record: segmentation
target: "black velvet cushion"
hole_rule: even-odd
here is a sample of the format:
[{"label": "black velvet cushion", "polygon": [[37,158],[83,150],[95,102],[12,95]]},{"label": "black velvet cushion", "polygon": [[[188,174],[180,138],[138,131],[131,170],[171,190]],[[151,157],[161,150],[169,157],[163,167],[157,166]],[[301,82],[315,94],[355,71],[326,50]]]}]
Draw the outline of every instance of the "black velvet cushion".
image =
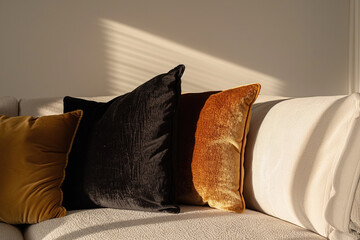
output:
[{"label": "black velvet cushion", "polygon": [[97,206],[137,210],[175,212],[179,212],[179,207],[173,204],[173,183],[172,170],[175,156],[174,152],[176,144],[176,115],[181,89],[181,77],[185,68],[182,64],[167,73],[160,75],[143,84],[131,92],[118,97],[107,103],[101,103],[68,97],[64,97],[64,111],[67,112],[73,109],[81,109],[85,112],[74,141],[67,168],[65,181],[63,186],[64,196],[64,201],[63,205],[69,209],[91,208]]}]

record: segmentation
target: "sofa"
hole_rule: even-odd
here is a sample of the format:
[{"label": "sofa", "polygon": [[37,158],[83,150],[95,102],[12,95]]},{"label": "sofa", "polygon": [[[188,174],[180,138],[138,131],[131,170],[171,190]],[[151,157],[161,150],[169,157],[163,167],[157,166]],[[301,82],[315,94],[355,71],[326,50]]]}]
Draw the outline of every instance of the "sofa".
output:
[{"label": "sofa", "polygon": [[13,97],[0,97],[0,230],[0,239],[257,239],[360,239],[360,147],[360,93],[344,96],[326,96],[295,98],[259,95],[261,85],[255,83],[226,90],[192,93],[181,93],[181,78],[185,67],[180,65],[166,73],[158,75],[128,93],[121,93],[117,96],[75,98],[70,96],[49,98],[17,99]]},{"label": "sofa", "polygon": [[[252,108],[252,115],[245,153],[245,170],[244,195],[247,208],[243,213],[228,212],[204,206],[180,205],[180,214],[126,210],[109,208],[100,208],[69,211],[65,217],[51,219],[32,225],[12,225],[0,222],[0,239],[45,239],[201,239],[360,239],[360,189],[358,185],[360,169],[358,143],[360,142],[359,107],[360,95],[311,97],[303,98],[288,98],[276,96],[266,96],[260,94]],[[63,113],[63,97],[49,98],[17,99],[13,97],[0,97],[0,113],[9,116],[25,115],[36,116],[59,114]],[[105,103],[116,96],[85,98]]]}]

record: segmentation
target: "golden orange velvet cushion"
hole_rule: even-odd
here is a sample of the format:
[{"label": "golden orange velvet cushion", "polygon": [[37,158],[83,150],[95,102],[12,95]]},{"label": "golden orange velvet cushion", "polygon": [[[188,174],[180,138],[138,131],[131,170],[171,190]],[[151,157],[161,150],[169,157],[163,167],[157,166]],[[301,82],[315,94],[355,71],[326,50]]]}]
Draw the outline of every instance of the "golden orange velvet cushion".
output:
[{"label": "golden orange velvet cushion", "polygon": [[62,204],[62,197],[61,185],[64,179],[67,159],[76,130],[82,116],[82,111],[79,110],[65,114],[35,118],[28,116],[8,117],[4,115],[0,115],[0,221],[12,224],[31,224],[40,222],[51,218],[64,216],[66,211]]},{"label": "golden orange velvet cushion", "polygon": [[207,204],[212,207],[233,212],[243,212],[245,208],[244,198],[242,194],[244,173],[243,165],[244,153],[246,138],[249,128],[251,112],[251,107],[259,94],[260,88],[260,84],[253,84],[219,92],[211,92],[183,94],[180,101],[179,142],[179,158],[177,162],[175,179],[176,187],[176,197],[179,202],[189,204],[202,205]]}]

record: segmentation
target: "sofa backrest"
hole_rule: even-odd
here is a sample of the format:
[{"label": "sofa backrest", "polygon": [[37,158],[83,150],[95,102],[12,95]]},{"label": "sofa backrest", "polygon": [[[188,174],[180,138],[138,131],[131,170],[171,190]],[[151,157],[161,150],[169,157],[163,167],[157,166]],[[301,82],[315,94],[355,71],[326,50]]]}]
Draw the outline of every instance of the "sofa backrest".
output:
[{"label": "sofa backrest", "polygon": [[0,114],[10,116],[17,116],[18,114],[18,102],[16,98],[8,96],[4,96],[6,97],[0,97]]},{"label": "sofa backrest", "polygon": [[[288,99],[276,99],[254,104],[251,124],[245,154],[245,182],[244,191],[245,201],[248,207],[299,225],[330,238],[337,239],[351,236],[350,219],[355,193],[358,186],[360,171],[360,124],[359,120],[360,108],[360,94],[353,94],[348,96],[313,97]],[[352,209],[358,212],[360,209]]]},{"label": "sofa backrest", "polygon": [[[19,103],[19,115],[27,115],[36,117],[48,115],[62,114],[63,112],[63,97],[55,97],[53,98],[39,98],[21,99]],[[84,99],[100,102],[106,102],[116,97],[117,96],[99,96],[97,97],[81,97]]]}]

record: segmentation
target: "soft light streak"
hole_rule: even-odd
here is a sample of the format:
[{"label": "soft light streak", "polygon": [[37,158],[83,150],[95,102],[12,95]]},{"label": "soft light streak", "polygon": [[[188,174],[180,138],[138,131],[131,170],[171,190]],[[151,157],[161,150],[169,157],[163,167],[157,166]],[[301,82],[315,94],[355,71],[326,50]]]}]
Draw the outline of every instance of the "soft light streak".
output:
[{"label": "soft light streak", "polygon": [[183,92],[197,92],[201,91],[226,89],[242,85],[253,83],[260,83],[262,86],[261,94],[274,95],[281,95],[283,88],[283,84],[281,80],[265,74],[256,71],[187,47],[141,30],[107,19],[100,19],[100,25],[103,30],[105,42],[109,90],[109,94],[120,94],[130,91],[142,83],[159,74],[167,71],[179,64],[185,64],[186,70],[182,80],[182,88]]}]

